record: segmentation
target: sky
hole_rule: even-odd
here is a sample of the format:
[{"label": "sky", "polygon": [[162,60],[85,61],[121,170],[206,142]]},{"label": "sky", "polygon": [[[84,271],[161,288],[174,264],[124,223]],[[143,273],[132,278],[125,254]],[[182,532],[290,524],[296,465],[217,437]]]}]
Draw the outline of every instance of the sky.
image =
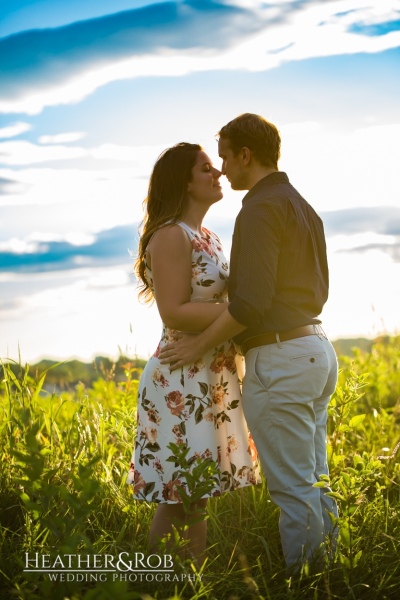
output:
[{"label": "sky", "polygon": [[[329,298],[322,315],[324,329],[332,339],[400,333],[400,178],[399,159],[400,113],[400,2],[396,0],[271,0],[157,0],[1,0],[0,15],[0,357],[33,363],[42,358],[91,360],[95,355],[149,357],[156,347],[162,327],[155,307],[139,303],[133,267],[149,176],[160,151],[180,141],[201,143],[218,168],[216,133],[225,123],[245,111],[259,114],[276,124],[282,135],[282,154],[279,167],[322,217],[326,231],[331,284]],[[232,191],[223,177],[224,199],[210,209],[204,224],[219,234],[229,255],[234,220],[244,193]]]}]

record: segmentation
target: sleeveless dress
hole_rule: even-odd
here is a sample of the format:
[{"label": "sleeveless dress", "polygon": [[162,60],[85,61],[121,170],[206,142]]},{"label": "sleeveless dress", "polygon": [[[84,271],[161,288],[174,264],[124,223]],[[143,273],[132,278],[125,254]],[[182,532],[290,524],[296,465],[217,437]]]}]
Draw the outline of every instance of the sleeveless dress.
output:
[{"label": "sleeveless dress", "polygon": [[[160,364],[158,356],[161,348],[174,339],[175,331],[163,325],[162,336],[157,349],[146,365],[141,377],[138,393],[138,412],[136,440],[127,480],[132,485],[135,499],[159,503],[181,503],[179,488],[189,494],[185,479],[174,461],[174,452],[168,447],[170,443],[189,449],[186,458],[189,464],[198,464],[199,460],[211,459],[215,470],[213,474],[214,487],[201,497],[217,496],[225,492],[260,482],[259,462],[253,440],[249,434],[243,413],[241,401],[241,380],[244,374],[244,358],[236,353],[235,345],[229,341],[209,351],[198,361],[170,373],[169,366]],[[179,222],[192,242],[192,287],[191,302],[226,302],[227,295],[228,264],[217,236],[203,227],[203,236],[191,230],[185,223]],[[148,280],[152,289],[152,271],[147,267]]]}]

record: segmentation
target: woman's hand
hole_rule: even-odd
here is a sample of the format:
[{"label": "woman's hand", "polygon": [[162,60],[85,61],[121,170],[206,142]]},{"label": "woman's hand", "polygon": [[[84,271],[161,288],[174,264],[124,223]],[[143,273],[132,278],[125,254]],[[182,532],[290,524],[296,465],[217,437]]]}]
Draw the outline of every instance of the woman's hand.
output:
[{"label": "woman's hand", "polygon": [[193,364],[205,353],[199,341],[199,334],[178,333],[177,340],[163,347],[159,354],[159,359],[161,364],[169,364],[171,372],[184,366],[189,364]]}]

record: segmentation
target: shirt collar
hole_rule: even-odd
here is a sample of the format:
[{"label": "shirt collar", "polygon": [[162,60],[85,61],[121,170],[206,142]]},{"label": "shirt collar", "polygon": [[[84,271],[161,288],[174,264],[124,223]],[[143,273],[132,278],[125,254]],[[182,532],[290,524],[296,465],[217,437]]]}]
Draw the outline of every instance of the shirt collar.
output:
[{"label": "shirt collar", "polygon": [[248,192],[244,197],[242,201],[242,206],[255,194],[262,189],[278,183],[290,183],[287,175],[285,172],[277,171],[266,176],[257,182]]}]

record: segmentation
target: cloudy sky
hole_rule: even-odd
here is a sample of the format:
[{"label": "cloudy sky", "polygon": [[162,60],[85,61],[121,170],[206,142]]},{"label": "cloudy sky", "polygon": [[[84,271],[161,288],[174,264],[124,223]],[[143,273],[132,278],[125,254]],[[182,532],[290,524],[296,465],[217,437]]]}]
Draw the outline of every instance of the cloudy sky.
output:
[{"label": "cloudy sky", "polygon": [[[117,357],[119,350],[147,358],[157,343],[160,327],[156,309],[138,304],[131,267],[149,174],[160,151],[179,141],[200,142],[219,166],[215,135],[222,125],[242,112],[255,112],[278,124],[283,140],[280,168],[323,217],[327,234],[331,276],[331,295],[323,314],[325,329],[333,339],[400,331],[400,179],[399,158],[400,120],[400,3],[396,0],[179,0],[171,1],[151,0],[1,0],[0,15],[0,355],[32,362],[42,357],[89,359],[98,353]],[[243,197],[224,183],[225,198],[209,212],[205,224],[220,234],[228,252],[234,219]]]}]

